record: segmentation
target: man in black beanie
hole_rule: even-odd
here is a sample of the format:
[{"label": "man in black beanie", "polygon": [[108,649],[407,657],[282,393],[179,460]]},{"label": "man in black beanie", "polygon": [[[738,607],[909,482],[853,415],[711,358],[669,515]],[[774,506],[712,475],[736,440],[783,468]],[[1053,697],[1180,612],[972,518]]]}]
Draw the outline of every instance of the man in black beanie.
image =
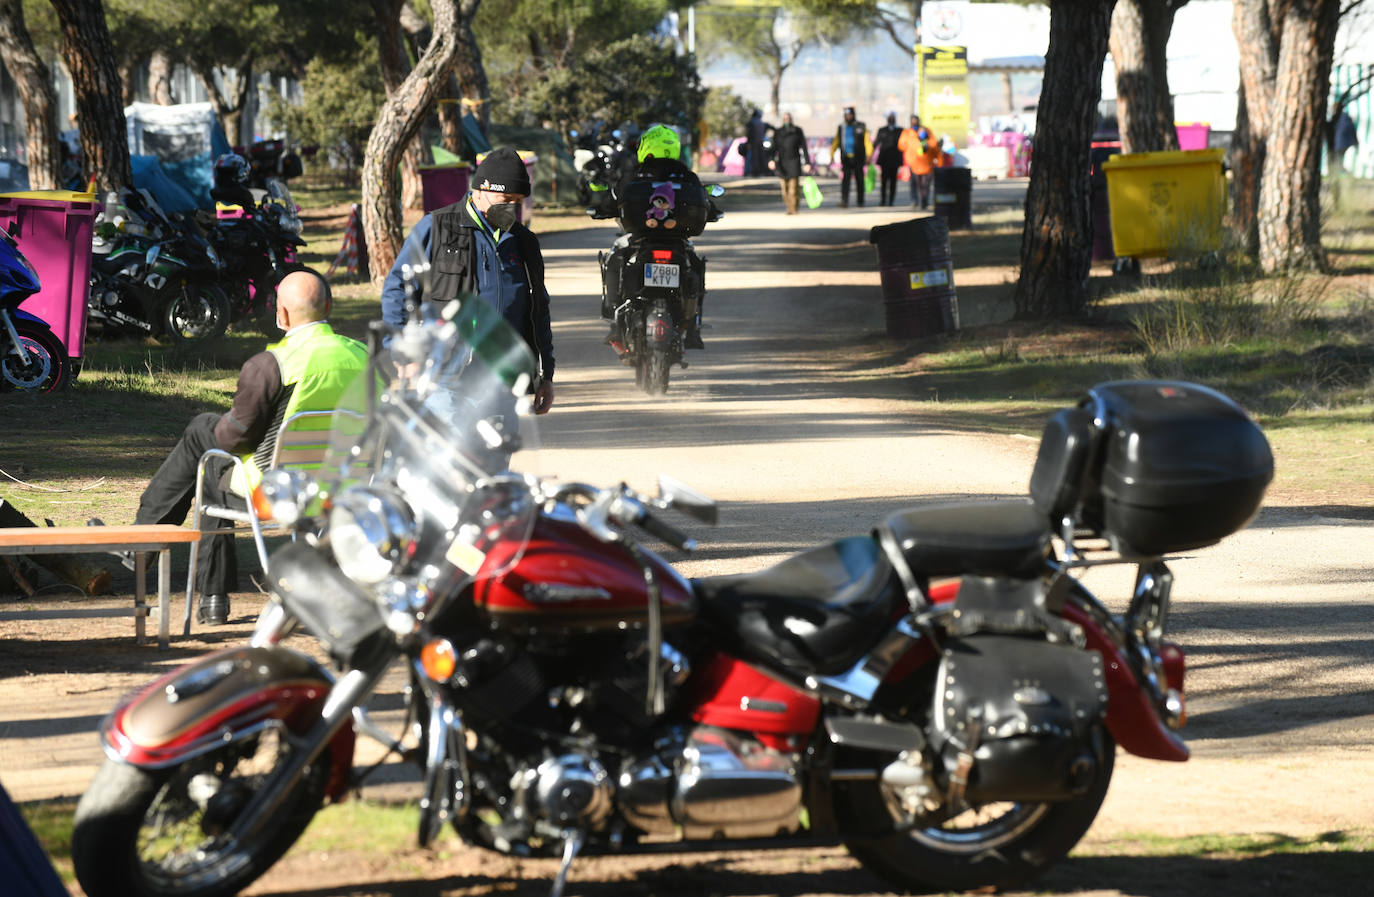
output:
[{"label": "man in black beanie", "polygon": [[488,302],[524,337],[540,363],[533,404],[535,414],[547,413],[553,402],[553,354],[549,296],[544,283],[544,265],[537,237],[519,221],[523,201],[531,187],[525,164],[514,150],[500,147],[488,153],[473,172],[469,192],[462,200],[424,215],[409,234],[385,282],[381,296],[383,320],[396,326],[404,325],[406,318],[403,266],[431,265],[428,276],[416,280],[417,298],[443,304],[463,293],[475,293]]}]

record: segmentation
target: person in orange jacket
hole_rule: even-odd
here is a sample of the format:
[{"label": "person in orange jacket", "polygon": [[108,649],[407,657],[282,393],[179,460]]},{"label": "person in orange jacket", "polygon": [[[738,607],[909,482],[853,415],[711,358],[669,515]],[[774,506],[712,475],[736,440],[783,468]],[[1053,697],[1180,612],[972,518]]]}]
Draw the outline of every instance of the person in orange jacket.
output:
[{"label": "person in orange jacket", "polygon": [[938,140],[921,124],[919,116],[911,115],[909,127],[903,131],[898,144],[910,173],[910,189],[913,207],[928,208],[934,168],[942,165],[944,155]]}]

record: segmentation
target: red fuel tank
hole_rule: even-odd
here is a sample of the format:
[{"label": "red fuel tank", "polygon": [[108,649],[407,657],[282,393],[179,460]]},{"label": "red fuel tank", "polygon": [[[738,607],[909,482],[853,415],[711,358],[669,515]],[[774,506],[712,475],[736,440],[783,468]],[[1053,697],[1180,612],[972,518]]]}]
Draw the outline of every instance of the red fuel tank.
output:
[{"label": "red fuel tank", "polygon": [[[592,631],[643,626],[648,620],[648,593],[643,573],[623,547],[598,541],[574,521],[539,516],[529,540],[514,567],[493,578],[478,577],[473,590],[474,604],[500,628],[549,630]],[[658,557],[647,551],[662,594],[663,626],[683,624],[693,617],[695,604],[690,584]],[[489,552],[484,565],[495,570],[506,566],[511,553],[520,546],[498,546]]]}]

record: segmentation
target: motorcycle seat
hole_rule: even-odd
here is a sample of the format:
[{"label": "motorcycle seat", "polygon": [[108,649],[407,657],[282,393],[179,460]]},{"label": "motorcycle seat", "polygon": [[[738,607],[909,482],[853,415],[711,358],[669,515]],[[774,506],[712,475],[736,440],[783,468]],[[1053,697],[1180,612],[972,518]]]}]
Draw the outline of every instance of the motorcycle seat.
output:
[{"label": "motorcycle seat", "polygon": [[761,572],[693,579],[701,618],[709,623],[727,644],[721,646],[747,661],[788,669],[802,675],[836,675],[849,669],[870,650],[895,617],[906,609],[906,600],[887,558],[872,538],[854,537],[805,551]]},{"label": "motorcycle seat", "polygon": [[905,581],[908,574],[917,581],[935,576],[996,575],[1030,580],[1040,575],[1051,546],[1049,520],[1027,499],[1011,501],[982,501],[932,505],[894,513],[876,528],[874,535]]}]

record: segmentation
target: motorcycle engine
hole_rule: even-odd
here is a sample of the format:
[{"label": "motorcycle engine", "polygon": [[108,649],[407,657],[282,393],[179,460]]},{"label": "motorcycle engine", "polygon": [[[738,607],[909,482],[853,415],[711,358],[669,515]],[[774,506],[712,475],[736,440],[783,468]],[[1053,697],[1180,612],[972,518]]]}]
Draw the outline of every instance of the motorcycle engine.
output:
[{"label": "motorcycle engine", "polygon": [[687,839],[740,838],[769,837],[798,830],[803,794],[796,757],[764,746],[741,733],[700,725],[678,741],[661,746],[656,755],[626,765],[619,778],[618,803],[626,820],[650,835],[681,833]]}]

